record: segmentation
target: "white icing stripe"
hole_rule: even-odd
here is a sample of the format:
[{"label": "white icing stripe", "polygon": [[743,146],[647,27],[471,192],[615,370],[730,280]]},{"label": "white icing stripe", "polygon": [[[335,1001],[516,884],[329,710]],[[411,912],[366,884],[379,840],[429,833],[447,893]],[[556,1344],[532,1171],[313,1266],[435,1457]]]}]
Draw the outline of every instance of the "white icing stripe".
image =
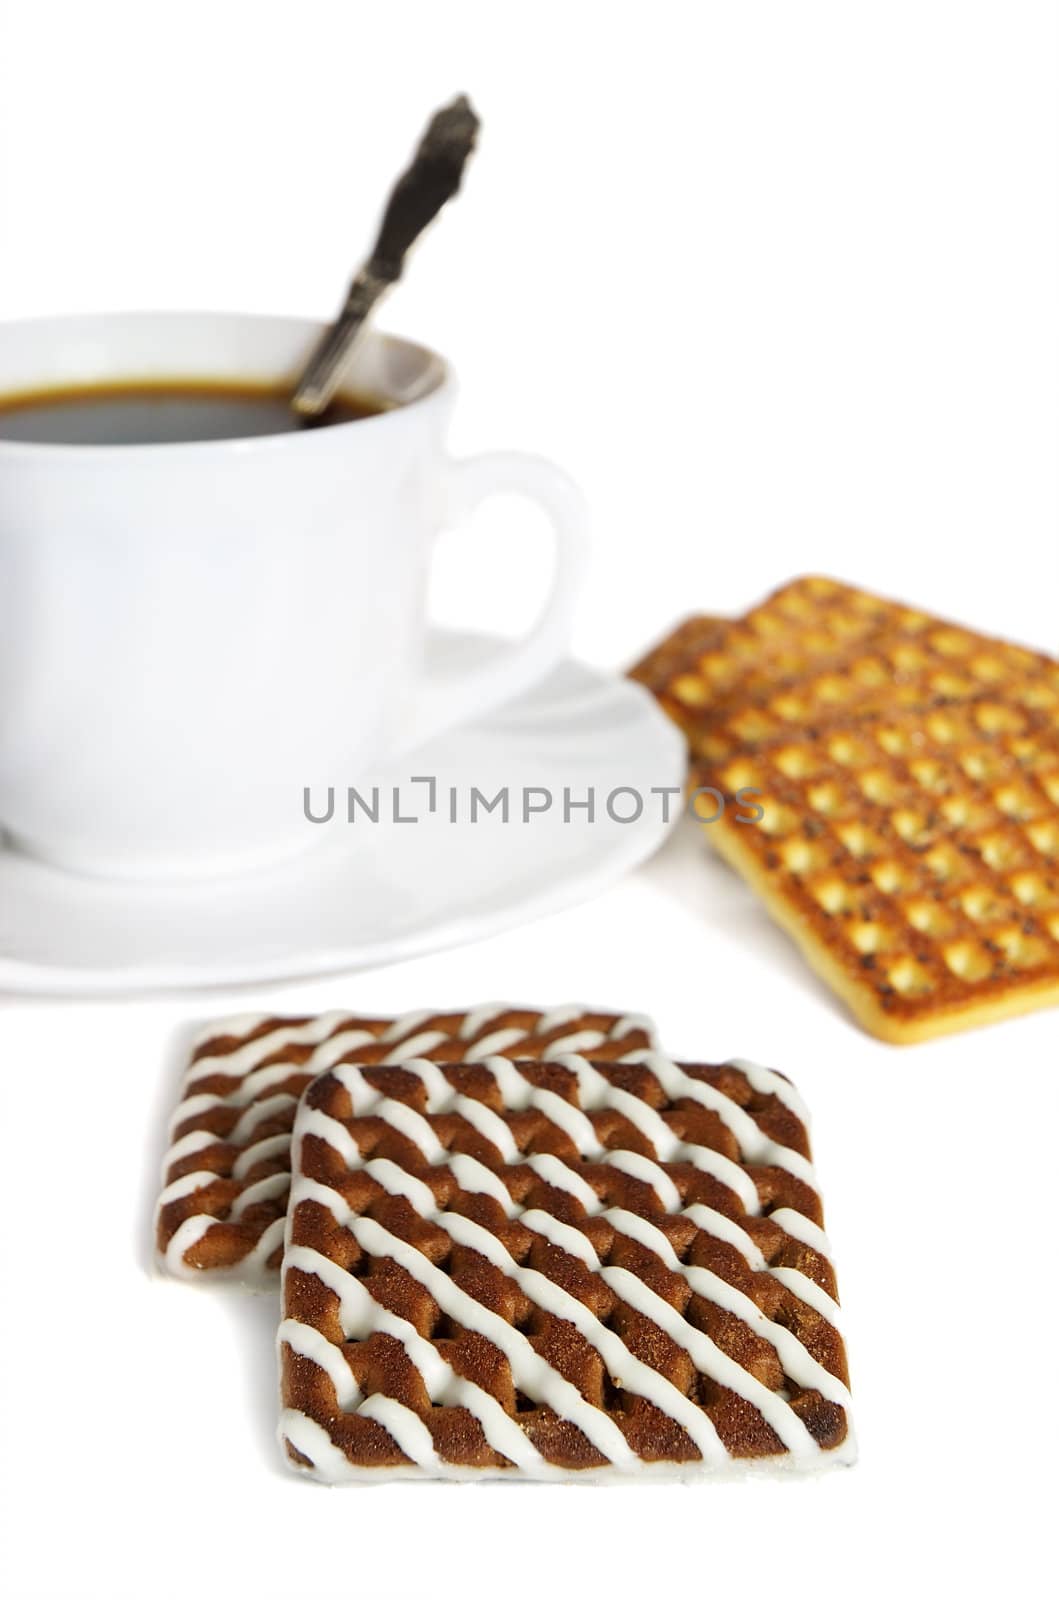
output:
[{"label": "white icing stripe", "polygon": [[323,1481],[335,1483],[355,1478],[356,1473],[345,1455],[333,1443],[322,1426],[301,1412],[287,1407],[282,1413],[277,1431],[280,1442],[288,1441],[300,1454],[313,1463],[316,1473]]},{"label": "white icing stripe", "polygon": [[244,1142],[262,1122],[296,1104],[299,1097],[287,1092],[255,1101],[246,1108],[228,1135],[226,1141],[231,1144],[239,1144]]},{"label": "white icing stripe", "polygon": [[771,1214],[770,1219],[782,1228],[784,1232],[813,1249],[827,1260],[831,1260],[831,1247],[825,1231],[810,1219],[789,1207],[776,1208]]},{"label": "white icing stripe", "polygon": [[156,1211],[160,1211],[163,1207],[213,1183],[225,1181],[220,1174],[206,1170],[192,1172],[173,1181],[162,1190],[157,1201]]},{"label": "white icing stripe", "polygon": [[331,1076],[346,1089],[350,1096],[354,1116],[370,1115],[383,1096],[380,1091],[373,1089],[364,1076],[360,1066],[349,1063],[342,1063],[331,1069]]},{"label": "white icing stripe", "polygon": [[591,1068],[580,1057],[569,1057],[563,1064],[577,1063],[576,1071],[579,1082],[579,1102],[586,1111],[609,1108],[617,1111],[649,1141],[663,1160],[670,1149],[675,1148],[681,1141],[656,1110],[641,1099],[619,1088],[613,1087],[605,1077]]},{"label": "white icing stripe", "polygon": [[237,1196],[230,1209],[229,1215],[232,1220],[237,1220],[249,1209],[259,1203],[285,1195],[290,1187],[290,1173],[283,1172],[262,1178],[250,1185]]},{"label": "white icing stripe", "polygon": [[349,1051],[373,1046],[378,1043],[376,1034],[370,1030],[359,1028],[345,1028],[330,1038],[324,1040],[314,1048],[310,1060],[304,1064],[304,1070],[313,1075],[338,1063]]},{"label": "white icing stripe", "polygon": [[[387,1193],[406,1197],[417,1211],[434,1205],[433,1193],[426,1184],[387,1158],[372,1158],[357,1167],[380,1184]],[[307,1180],[301,1178],[300,1183],[304,1184]],[[299,1197],[303,1191],[299,1188]]]},{"label": "white icing stripe", "polygon": [[649,1017],[643,1014],[628,1014],[619,1021],[612,1030],[613,1036],[617,1038],[625,1037],[634,1032],[644,1032],[650,1039],[655,1040],[656,1034],[655,1026]]},{"label": "white icing stripe", "polygon": [[495,1018],[517,1008],[505,1002],[487,1002],[467,1011],[458,1031],[458,1037],[464,1041],[471,1039],[485,1026]]},{"label": "white icing stripe", "polygon": [[531,1096],[531,1104],[564,1133],[583,1157],[598,1156],[603,1152],[592,1123],[585,1113],[551,1090],[534,1089]]},{"label": "white icing stripe", "polygon": [[[599,1049],[607,1043],[607,1035],[598,1030],[585,1029],[579,1032],[575,1031],[548,1044],[541,1059],[547,1061],[553,1060],[556,1052],[566,1052],[571,1051],[582,1053]],[[494,1045],[493,1053],[500,1053],[501,1047]],[[538,1032],[546,1030],[538,1028]]]},{"label": "white icing stripe", "polygon": [[168,1272],[187,1280],[201,1282],[205,1279],[231,1278],[248,1283],[256,1283],[264,1279],[267,1260],[283,1242],[286,1218],[280,1217],[270,1224],[252,1249],[231,1268],[223,1269],[214,1268],[206,1272],[187,1263],[184,1257],[215,1227],[224,1222],[204,1212],[188,1217],[173,1234],[162,1256]]},{"label": "white icing stripe", "polygon": [[432,1164],[440,1164],[446,1158],[444,1149],[426,1118],[409,1106],[401,1102],[387,1098],[381,1098],[372,1113],[385,1121],[418,1148],[426,1160]]},{"label": "white icing stripe", "polygon": [[622,1207],[610,1207],[601,1214],[603,1219],[609,1222],[615,1230],[631,1238],[660,1257],[666,1266],[674,1272],[683,1273],[683,1266],[665,1233],[647,1219]]},{"label": "white icing stripe", "polygon": [[232,1179],[241,1180],[260,1162],[273,1159],[288,1153],[290,1149],[291,1136],[285,1132],[261,1140],[242,1151],[233,1164],[231,1173]]},{"label": "white icing stripe", "polygon": [[424,1023],[432,1017],[440,1014],[428,1008],[422,1008],[407,1012],[393,1019],[381,1035],[381,1042],[388,1044],[404,1039],[420,1031]]},{"label": "white icing stripe", "polygon": [[733,1058],[726,1064],[743,1073],[757,1093],[776,1096],[800,1121],[808,1133],[811,1123],[810,1113],[806,1104],[789,1080],[777,1073],[752,1061],[740,1058]]},{"label": "white icing stripe", "polygon": [[440,1030],[433,1030],[410,1035],[401,1039],[400,1043],[387,1053],[381,1064],[386,1065],[403,1064],[407,1057],[422,1057],[427,1055],[433,1050],[446,1043],[449,1036]]},{"label": "white icing stripe", "polygon": [[463,1058],[467,1063],[475,1063],[492,1054],[499,1054],[513,1051],[525,1041],[527,1036],[525,1030],[513,1027],[498,1029],[476,1041],[466,1045]]},{"label": "white icing stripe", "polygon": [[165,1158],[164,1171],[168,1170],[169,1166],[191,1154],[195,1154],[208,1147],[222,1142],[217,1135],[207,1130],[193,1130],[180,1138],[171,1146]]},{"label": "white icing stripe", "polygon": [[533,1031],[539,1034],[551,1032],[586,1014],[590,1008],[575,1004],[566,1004],[549,1009],[541,1014],[535,1024]]},{"label": "white icing stripe", "polygon": [[604,1164],[612,1166],[626,1175],[643,1182],[652,1188],[667,1211],[672,1212],[679,1211],[681,1202],[679,1192],[669,1175],[653,1160],[636,1152],[619,1150],[605,1153]]},{"label": "white icing stripe", "polygon": [[803,1457],[817,1454],[819,1448],[800,1419],[784,1400],[718,1348],[708,1336],[686,1322],[683,1316],[632,1273],[620,1267],[602,1267],[601,1277],[626,1303],[656,1324],[690,1355],[698,1370],[741,1396],[757,1409],[791,1453]]},{"label": "white icing stripe", "polygon": [[486,1065],[497,1083],[505,1110],[526,1110],[533,1104],[534,1086],[518,1069],[511,1060],[503,1056],[498,1055],[484,1059],[482,1064]]},{"label": "white icing stripe", "polygon": [[431,1060],[412,1057],[402,1060],[401,1065],[403,1071],[419,1078],[424,1087],[426,1098],[426,1108],[428,1113],[436,1113],[454,1099],[454,1092],[439,1065]]},{"label": "white icing stripe", "polygon": [[[293,1177],[288,1213],[288,1223],[297,1208],[303,1201],[312,1201],[331,1211],[335,1218],[340,1224],[344,1224],[347,1213],[352,1214],[347,1203],[340,1194],[328,1185],[299,1173]],[[291,1239],[288,1237],[287,1248],[291,1249]],[[292,1227],[288,1227],[288,1232],[292,1233]],[[433,1204],[432,1194],[429,1202]]]},{"label": "white icing stripe", "polygon": [[461,1095],[456,1097],[451,1107],[451,1111],[461,1116],[502,1155],[506,1163],[517,1163],[520,1159],[520,1153],[509,1126],[497,1113],[483,1103]]},{"label": "white icing stripe", "polygon": [[[310,1108],[304,1103],[300,1106],[292,1138],[296,1147],[308,1136],[315,1136],[326,1142],[342,1156],[348,1166],[354,1167],[360,1164],[360,1149],[346,1125],[316,1108]],[[295,1168],[299,1165],[296,1157]]]},{"label": "white icing stripe", "polygon": [[270,1256],[283,1244],[287,1217],[281,1216],[271,1223],[263,1234],[246,1260],[251,1267],[257,1265],[264,1266]]},{"label": "white icing stripe", "polygon": [[449,1155],[449,1165],[460,1189],[466,1192],[487,1194],[498,1202],[508,1217],[514,1216],[518,1210],[500,1176],[472,1156],[460,1153],[454,1153]]},{"label": "white icing stripe", "polygon": [[200,1213],[187,1218],[174,1233],[167,1247],[163,1258],[169,1270],[183,1276],[197,1276],[196,1270],[186,1266],[183,1259],[187,1251],[194,1247],[214,1225],[216,1219],[207,1213]]},{"label": "white icing stripe", "polygon": [[223,1097],[223,1103],[227,1106],[247,1105],[270,1088],[288,1081],[293,1073],[303,1076],[308,1075],[308,1066],[297,1066],[290,1062],[280,1062],[258,1068],[241,1079],[236,1087]]},{"label": "white icing stripe", "polygon": [[548,1185],[570,1194],[580,1202],[587,1213],[592,1215],[602,1210],[602,1203],[593,1188],[584,1178],[556,1156],[549,1154],[536,1154],[526,1158],[525,1164]]},{"label": "white icing stripe", "polygon": [[797,1298],[803,1301],[827,1321],[837,1331],[842,1332],[842,1319],[841,1308],[828,1292],[805,1274],[797,1269],[774,1266],[767,1270]]},{"label": "white icing stripe", "polygon": [[684,1213],[699,1229],[737,1248],[754,1271],[764,1271],[767,1265],[764,1255],[749,1233],[736,1222],[723,1214],[701,1203],[693,1203]]},{"label": "white icing stripe", "polygon": [[360,1408],[360,1414],[379,1423],[394,1439],[400,1449],[417,1465],[430,1468],[432,1476],[443,1477],[448,1475],[447,1463],[437,1455],[430,1432],[421,1418],[411,1409],[391,1397],[377,1393],[368,1397]]},{"label": "white icing stripe", "polygon": [[581,1260],[594,1271],[598,1270],[600,1263],[597,1253],[586,1235],[576,1226],[564,1223],[547,1212],[538,1208],[532,1208],[521,1213],[518,1219],[522,1225],[541,1235],[549,1242]]},{"label": "white icing stripe", "polygon": [[168,1120],[167,1128],[171,1141],[177,1127],[190,1120],[226,1103],[225,1098],[214,1093],[199,1093],[180,1100],[175,1107]]},{"label": "white icing stripe", "polygon": [[217,1039],[226,1038],[238,1039],[246,1036],[271,1019],[268,1013],[248,1013],[214,1021],[203,1026],[192,1038],[192,1049],[200,1049]]},{"label": "white icing stripe", "polygon": [[328,1375],[333,1383],[339,1408],[347,1412],[353,1411],[362,1400],[362,1393],[348,1364],[337,1347],[314,1327],[287,1317],[280,1325],[277,1335],[277,1345],[286,1344],[296,1353],[312,1361]]},{"label": "white icing stripe", "polygon": [[755,1185],[749,1175],[742,1168],[719,1153],[702,1146],[682,1145],[671,1159],[675,1161],[686,1161],[697,1169],[715,1178],[738,1195],[747,1215],[758,1215],[761,1211],[761,1202]]}]

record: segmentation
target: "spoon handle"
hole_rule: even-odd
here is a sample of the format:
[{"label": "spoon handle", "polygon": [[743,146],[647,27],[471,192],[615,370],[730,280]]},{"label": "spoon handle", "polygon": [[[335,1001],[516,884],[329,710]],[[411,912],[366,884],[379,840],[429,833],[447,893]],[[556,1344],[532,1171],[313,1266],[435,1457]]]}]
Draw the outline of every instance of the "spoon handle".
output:
[{"label": "spoon handle", "polygon": [[325,332],[313,352],[292,399],[293,408],[302,416],[320,416],[336,393],[344,367],[362,327],[377,301],[400,277],[408,249],[459,188],[466,162],[474,147],[480,123],[466,96],[461,96],[434,114],[406,171],[398,179],[390,195],[372,252],[353,280],[338,318]]}]

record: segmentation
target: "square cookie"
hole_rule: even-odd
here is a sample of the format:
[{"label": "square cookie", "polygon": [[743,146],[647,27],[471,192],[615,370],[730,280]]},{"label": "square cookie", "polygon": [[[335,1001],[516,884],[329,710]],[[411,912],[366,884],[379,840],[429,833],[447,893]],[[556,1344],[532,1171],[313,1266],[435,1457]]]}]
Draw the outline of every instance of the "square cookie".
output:
[{"label": "square cookie", "polygon": [[740,825],[731,807],[707,832],[712,844],[741,873],[814,967],[869,1032],[892,1043],[912,1043],[1059,1002],[1059,711],[1035,711],[991,697],[968,703],[827,724],[815,736],[777,740],[699,771],[697,781],[727,795],[750,787],[761,797],[758,825]]},{"label": "square cookie", "polygon": [[868,1031],[894,1044],[915,1042],[1059,1002],[1059,661],[822,577],[789,584],[725,630],[704,618],[681,626],[635,670],[687,735],[697,807],[708,841],[739,871],[818,972]]},{"label": "square cookie", "polygon": [[538,1063],[492,1056],[462,1065],[412,1060],[382,1071],[347,1063],[323,1073],[302,1099],[294,1132],[294,1177],[283,1271],[281,1444],[293,1469],[330,1482],[407,1478],[608,1479],[632,1475],[691,1477],[753,1467],[809,1470],[853,1460],[846,1364],[832,1267],[809,1152],[805,1109],[787,1079],[749,1063],[683,1066],[643,1048],[606,1063],[571,1054]]},{"label": "square cookie", "polygon": [[712,764],[767,743],[815,733],[835,719],[864,718],[964,704],[992,696],[1034,712],[1059,706],[1059,663],[1046,656],[831,579],[811,576],[788,583],[743,617],[725,622],[698,616],[679,626],[630,672],[656,695],[668,715],[686,732],[692,759]]},{"label": "square cookie", "polygon": [[156,1247],[165,1269],[180,1277],[201,1280],[233,1279],[259,1287],[277,1283],[289,1186],[291,1126],[302,1090],[322,1069],[341,1061],[384,1064],[426,1054],[439,1061],[473,1060],[482,1055],[517,1053],[531,1059],[571,1050],[605,1057],[656,1043],[652,1024],[644,1017],[595,1011],[576,1004],[544,1010],[493,1003],[446,1014],[422,1010],[394,1018],[375,1018],[337,1011],[313,1017],[245,1016],[223,1020],[206,1028],[196,1040],[170,1127],[170,1145],[163,1163],[163,1185],[156,1211]]}]

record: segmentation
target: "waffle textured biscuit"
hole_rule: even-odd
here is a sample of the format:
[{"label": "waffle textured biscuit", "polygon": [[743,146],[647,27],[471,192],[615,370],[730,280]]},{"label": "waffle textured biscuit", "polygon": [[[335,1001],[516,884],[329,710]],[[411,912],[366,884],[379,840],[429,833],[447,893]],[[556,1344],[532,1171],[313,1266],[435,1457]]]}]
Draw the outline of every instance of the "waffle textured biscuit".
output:
[{"label": "waffle textured biscuit", "polygon": [[1059,664],[1048,656],[979,634],[921,611],[825,578],[811,577],[784,586],[743,618],[724,623],[713,617],[689,618],[632,670],[631,675],[648,686],[687,735],[692,757],[714,762],[747,747],[814,728],[833,719],[939,707],[992,696],[1033,711],[1059,708]]},{"label": "waffle textured biscuit", "polygon": [[747,1063],[681,1067],[655,1051],[638,1050],[618,1061],[593,1063],[576,1053],[538,1064],[493,1056],[466,1066],[414,1060],[382,1072],[345,1064],[322,1074],[305,1093],[293,1135],[295,1168],[283,1269],[281,1444],[294,1469],[332,1482],[387,1477],[602,1477],[648,1473],[687,1476],[753,1465],[808,1470],[853,1459],[846,1370],[831,1261],[809,1154],[805,1110],[786,1078]]},{"label": "waffle textured biscuit", "polygon": [[[909,1042],[1011,1015],[1059,999],[1059,662],[824,579],[805,579],[784,588],[728,631],[739,646],[723,673],[710,652],[677,651],[656,693],[689,738],[695,783],[731,796],[755,788],[764,814],[756,826],[737,819],[748,811],[731,805],[707,830],[707,837],[744,876],[819,972],[871,1032],[893,1042]],[[764,641],[756,657],[745,648],[749,633]]]},{"label": "waffle textured biscuit", "polygon": [[831,722],[812,737],[775,742],[699,769],[699,781],[725,792],[757,788],[764,814],[758,825],[739,824],[730,811],[707,830],[712,842],[761,896],[771,913],[868,1030],[892,1042],[910,1042],[1009,1016],[1059,1000],[1059,721],[989,699],[858,722]]},{"label": "waffle textured biscuit", "polygon": [[168,1271],[190,1279],[230,1277],[253,1285],[277,1282],[290,1178],[290,1139],[297,1103],[306,1085],[324,1068],[341,1061],[384,1064],[426,1054],[439,1061],[463,1061],[494,1054],[539,1058],[571,1050],[605,1058],[657,1043],[651,1022],[640,1016],[621,1016],[570,1005],[545,1011],[492,1003],[469,1011],[445,1013],[418,1011],[393,1019],[334,1012],[312,1017],[242,1016],[213,1024],[197,1038],[170,1125],[171,1143],[163,1162],[163,1185],[156,1212],[156,1246]]}]

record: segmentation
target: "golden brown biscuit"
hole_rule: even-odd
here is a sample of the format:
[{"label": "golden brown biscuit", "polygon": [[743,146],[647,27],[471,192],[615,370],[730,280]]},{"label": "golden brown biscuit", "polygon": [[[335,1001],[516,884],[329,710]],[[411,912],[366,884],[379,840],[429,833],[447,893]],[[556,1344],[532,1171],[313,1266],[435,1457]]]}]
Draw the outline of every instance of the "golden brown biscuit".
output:
[{"label": "golden brown biscuit", "polygon": [[891,1042],[913,1042],[1059,1001],[1059,720],[993,697],[893,715],[826,722],[813,736],[774,741],[700,769],[701,781],[727,792],[756,787],[764,816],[756,826],[738,823],[731,808],[707,831],[712,844],[740,871],[809,960],[869,1031]]},{"label": "golden brown biscuit", "polygon": [[760,791],[761,822],[746,823],[747,806],[730,805],[706,836],[748,881],[810,961],[869,1031],[892,1042],[911,1042],[1059,1001],[1059,662],[824,578],[788,584],[703,650],[690,635],[667,658],[655,692],[689,739],[694,781],[731,797],[750,788]]},{"label": "golden brown biscuit", "polygon": [[716,760],[752,745],[817,727],[829,719],[948,704],[996,694],[1034,710],[1059,707],[1059,664],[1050,657],[1001,641],[827,578],[809,577],[785,585],[744,617],[724,623],[704,616],[681,625],[631,672],[654,691],[671,717],[685,730],[693,758]]}]

